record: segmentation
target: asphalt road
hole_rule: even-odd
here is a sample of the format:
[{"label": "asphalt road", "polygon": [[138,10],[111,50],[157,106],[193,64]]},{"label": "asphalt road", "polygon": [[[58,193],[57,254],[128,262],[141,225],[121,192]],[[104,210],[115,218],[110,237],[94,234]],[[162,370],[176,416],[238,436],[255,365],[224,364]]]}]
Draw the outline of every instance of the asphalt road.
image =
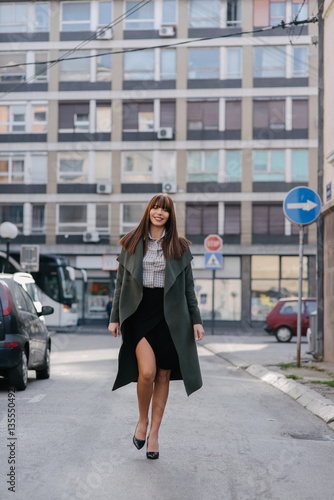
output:
[{"label": "asphalt road", "polygon": [[[334,433],[322,421],[284,394],[231,365],[202,346],[199,351],[204,381],[203,389],[187,398],[182,382],[173,382],[160,436],[160,460],[147,461],[144,449],[137,451],[131,441],[137,420],[136,385],[132,384],[115,392],[111,389],[117,366],[117,356],[120,340],[102,333],[59,334],[53,335],[52,375],[50,380],[35,380],[35,373],[31,371],[27,391],[15,393],[16,441],[9,440],[7,422],[8,384],[0,378],[0,500],[46,500],[149,500],[282,500],[331,500],[333,496]],[[8,490],[9,457],[12,443],[15,456],[15,493]]]}]

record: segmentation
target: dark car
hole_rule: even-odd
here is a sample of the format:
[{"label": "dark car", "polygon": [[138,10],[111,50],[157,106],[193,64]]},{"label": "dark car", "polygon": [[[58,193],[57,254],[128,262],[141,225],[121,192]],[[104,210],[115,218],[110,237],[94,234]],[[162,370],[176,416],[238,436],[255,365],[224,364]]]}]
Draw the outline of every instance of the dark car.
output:
[{"label": "dark car", "polygon": [[[280,299],[278,302],[267,316],[266,321],[267,324],[265,330],[270,334],[274,334],[279,342],[289,342],[294,335],[297,335],[298,298],[291,298],[287,299]],[[302,298],[301,334],[305,336],[309,325],[309,315],[316,310],[316,298]]]},{"label": "dark car", "polygon": [[51,340],[45,324],[39,317],[53,313],[53,308],[45,305],[38,313],[28,293],[14,280],[14,275],[0,274],[0,375],[8,378],[10,384],[19,390],[25,390],[28,380],[28,369],[36,370],[36,379],[47,379],[50,375],[50,362]]}]

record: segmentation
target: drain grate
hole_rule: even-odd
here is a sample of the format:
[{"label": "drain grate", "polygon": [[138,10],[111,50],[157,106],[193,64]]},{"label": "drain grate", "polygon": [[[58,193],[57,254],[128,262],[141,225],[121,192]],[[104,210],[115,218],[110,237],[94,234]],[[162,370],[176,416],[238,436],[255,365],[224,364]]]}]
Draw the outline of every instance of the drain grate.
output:
[{"label": "drain grate", "polygon": [[331,436],[323,435],[318,436],[316,435],[295,434],[294,434],[286,433],[283,435],[286,437],[290,437],[294,439],[302,440],[319,441],[329,441],[333,442],[334,440]]}]

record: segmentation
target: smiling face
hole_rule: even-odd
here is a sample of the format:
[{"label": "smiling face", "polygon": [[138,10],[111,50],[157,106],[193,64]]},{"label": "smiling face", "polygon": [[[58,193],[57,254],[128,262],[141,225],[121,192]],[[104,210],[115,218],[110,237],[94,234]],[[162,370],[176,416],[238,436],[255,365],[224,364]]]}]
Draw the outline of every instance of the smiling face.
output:
[{"label": "smiling face", "polygon": [[151,225],[157,228],[163,228],[167,222],[169,218],[169,212],[168,210],[163,208],[156,205],[154,205],[152,209],[151,207],[150,214],[150,219]]}]

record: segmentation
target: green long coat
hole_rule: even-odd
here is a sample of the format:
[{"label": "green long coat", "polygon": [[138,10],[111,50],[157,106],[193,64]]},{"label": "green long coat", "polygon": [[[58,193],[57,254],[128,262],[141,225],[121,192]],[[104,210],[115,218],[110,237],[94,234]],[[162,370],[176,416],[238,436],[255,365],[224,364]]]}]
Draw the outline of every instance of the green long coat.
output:
[{"label": "green long coat", "polygon": [[[202,387],[202,381],[193,329],[193,325],[202,323],[194,288],[194,284],[191,265],[192,256],[189,249],[178,259],[167,259],[166,264],[164,294],[164,312],[166,321],[179,357],[180,371],[171,371],[171,379],[183,379],[185,388],[188,395]],[[127,251],[122,250],[118,258],[119,264],[112,310],[109,322],[119,322],[121,331],[123,322],[137,310],[143,295],[143,241],[139,241],[135,251],[131,256]],[[136,382],[138,378],[138,367],[135,352],[131,342],[124,338],[123,339],[119,354],[118,373],[112,390],[114,390],[131,382]]]}]

